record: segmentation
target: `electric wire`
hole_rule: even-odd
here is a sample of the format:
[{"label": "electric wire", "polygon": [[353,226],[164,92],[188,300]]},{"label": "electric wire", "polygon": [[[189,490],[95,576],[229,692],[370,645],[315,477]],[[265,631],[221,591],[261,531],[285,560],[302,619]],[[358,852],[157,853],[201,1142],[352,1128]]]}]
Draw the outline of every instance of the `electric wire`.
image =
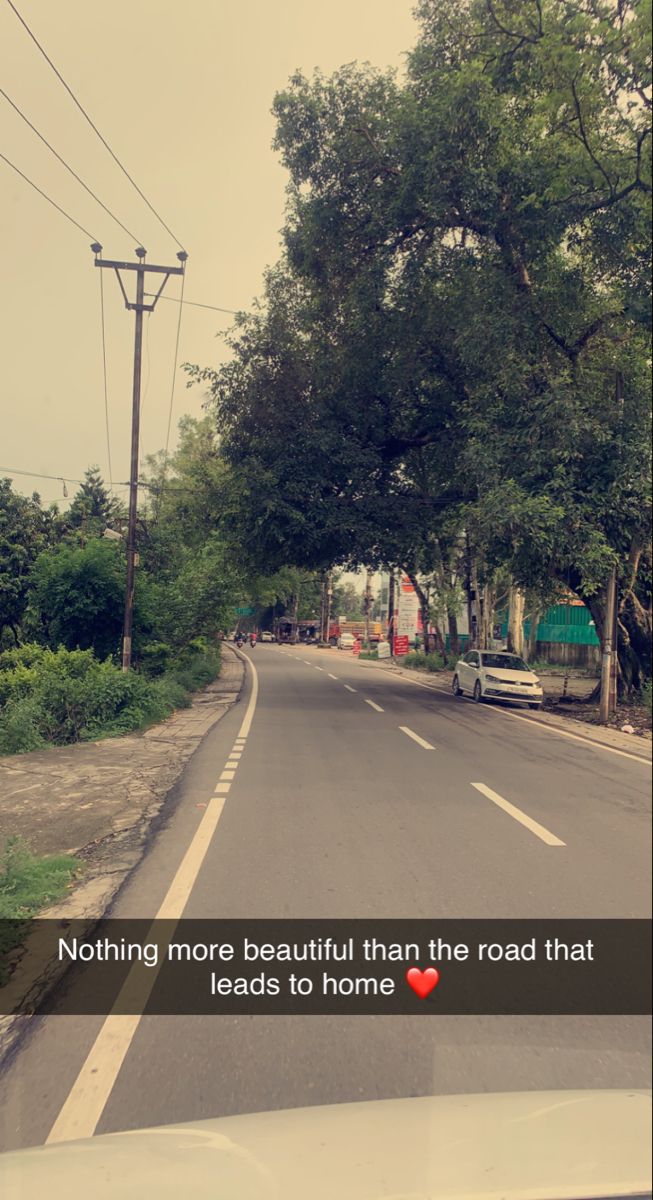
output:
[{"label": "electric wire", "polygon": [[[179,297],[163,296],[158,297],[161,299],[170,302],[181,304],[188,306],[198,307],[233,315],[238,315],[240,310],[233,310],[213,305],[185,300],[181,300]],[[153,293],[145,292],[145,296],[149,297],[153,297],[157,294]]]},{"label": "electric wire", "polygon": [[104,288],[103,287],[103,273],[100,269],[100,296],[101,318],[101,330],[103,373],[104,402],[108,465],[109,475],[109,486],[112,491],[113,488],[113,478],[111,454],[110,429],[108,394],[106,344],[105,319]]},{"label": "electric wire", "polygon": [[67,219],[72,224],[94,242],[98,239],[76,220],[37,185],[19,168],[6,156],[0,151],[0,158],[9,166],[40,195]]},{"label": "electric wire", "polygon": [[6,0],[16,16],[83,116],[107,150],[116,164],[127,178],[146,205],[179,248],[184,251],[184,247],[142,191],[99,130],[53,62],[15,5],[12,0]]},{"label": "electric wire", "polygon": [[22,111],[18,105],[14,102],[4,89],[0,87],[0,93],[21,118],[72,176],[112,219],[138,246],[142,244],[85,182],[58,152]]}]

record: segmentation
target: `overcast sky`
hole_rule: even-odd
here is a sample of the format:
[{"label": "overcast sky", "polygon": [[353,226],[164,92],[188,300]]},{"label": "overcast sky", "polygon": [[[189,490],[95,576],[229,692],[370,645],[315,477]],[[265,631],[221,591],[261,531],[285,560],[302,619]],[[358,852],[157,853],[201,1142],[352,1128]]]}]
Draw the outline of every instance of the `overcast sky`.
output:
[{"label": "overcast sky", "polygon": [[[278,258],[286,176],[271,146],[275,126],[270,111],[273,97],[296,69],[330,71],[353,60],[400,68],[416,34],[411,0],[239,0],[14,0],[19,11],[136,182],[189,252],[185,298],[230,309],[247,309],[261,288],[263,270]],[[0,227],[2,231],[2,376],[0,474],[22,470],[76,478],[92,463],[108,474],[102,370],[99,279],[87,237],[72,226],[0,160]],[[177,248],[128,183],[74,105],[5,0],[0,0],[1,86],[54,147],[148,249],[148,262],[174,263]],[[0,150],[102,243],[105,257],[133,259],[134,244],[87,195],[0,96]],[[114,275],[104,271],[112,467],[115,482],[128,479],[134,315],[125,310]],[[177,304],[161,301],[154,315],[146,318],[143,388],[142,454],[164,446],[172,383]],[[215,366],[226,354],[219,336],[231,318],[205,309],[184,307],[179,360]],[[201,391],[186,389],[184,374],[177,372],[173,425],[183,412],[201,413]],[[62,499],[62,483],[13,474],[15,486],[28,494],[37,488],[45,500]],[[170,280],[166,295],[178,295],[179,281]]]}]

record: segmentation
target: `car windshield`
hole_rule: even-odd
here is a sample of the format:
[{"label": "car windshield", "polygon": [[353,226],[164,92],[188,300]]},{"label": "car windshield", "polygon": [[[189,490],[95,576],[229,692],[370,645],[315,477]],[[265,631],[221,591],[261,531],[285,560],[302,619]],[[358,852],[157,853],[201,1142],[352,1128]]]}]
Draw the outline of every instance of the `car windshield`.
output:
[{"label": "car windshield", "polygon": [[529,671],[530,669],[523,659],[516,655],[499,653],[483,653],[481,656],[481,662],[483,667],[497,668],[518,671]]}]

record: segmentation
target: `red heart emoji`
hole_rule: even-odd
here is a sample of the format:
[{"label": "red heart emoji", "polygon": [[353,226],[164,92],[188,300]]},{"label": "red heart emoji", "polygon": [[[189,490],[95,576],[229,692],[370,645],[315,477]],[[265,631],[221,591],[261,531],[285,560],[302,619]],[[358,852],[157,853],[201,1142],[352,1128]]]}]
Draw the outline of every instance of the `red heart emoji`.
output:
[{"label": "red heart emoji", "polygon": [[440,972],[431,966],[423,971],[416,967],[411,967],[406,974],[406,979],[409,985],[420,999],[425,999],[436,987],[440,979]]}]

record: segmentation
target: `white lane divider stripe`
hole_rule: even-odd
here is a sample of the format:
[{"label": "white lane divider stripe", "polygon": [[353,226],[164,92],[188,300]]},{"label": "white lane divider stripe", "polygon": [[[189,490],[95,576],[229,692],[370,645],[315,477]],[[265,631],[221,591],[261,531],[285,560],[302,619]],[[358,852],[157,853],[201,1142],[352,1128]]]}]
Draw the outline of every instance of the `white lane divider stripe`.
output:
[{"label": "white lane divider stripe", "polygon": [[336,681],[340,678],[330,673],[328,673],[328,677],[333,680],[337,680]]},{"label": "white lane divider stripe", "polygon": [[433,750],[436,748],[409,728],[403,726],[399,729],[403,732],[423,748],[429,750]]},{"label": "white lane divider stripe", "polygon": [[565,843],[532,818],[488,787],[481,783],[471,783],[471,786],[489,799],[548,845],[553,846],[565,846]]},{"label": "white lane divider stripe", "polygon": [[214,794],[219,795],[225,795],[229,792],[231,787],[231,783],[224,782],[216,784],[214,790]]},{"label": "white lane divider stripe", "polygon": [[324,668],[323,668],[319,666],[315,666],[315,669],[319,671],[324,672]]},{"label": "white lane divider stripe", "polygon": [[235,776],[235,770],[223,770],[220,776],[220,781],[232,780]]},{"label": "white lane divider stripe", "polygon": [[[140,1015],[124,1015],[113,1011],[105,1019],[96,1038],[46,1139],[49,1144],[93,1136],[113,1088],[141,1019]],[[214,795],[210,800],[154,921],[180,921],[215,833],[224,807],[224,796]],[[115,1007],[128,1007],[125,998],[133,994],[132,989],[136,989],[143,1008],[165,958],[165,953],[159,956],[159,966],[146,969],[146,977],[134,967],[128,974]],[[247,658],[248,667],[252,672],[252,690],[238,740],[243,742],[250,731],[258,696],[258,676],[254,664]],[[228,791],[231,783],[217,783],[216,791]],[[154,924],[147,939],[157,941]],[[167,932],[172,936],[175,924]]]},{"label": "white lane divider stripe", "polygon": [[346,690],[347,690],[352,693],[356,693],[356,689],[352,687],[349,685],[345,684],[344,686]]},{"label": "white lane divider stripe", "polygon": [[365,703],[378,712],[384,712],[384,709],[376,703],[370,699],[365,699]]}]

